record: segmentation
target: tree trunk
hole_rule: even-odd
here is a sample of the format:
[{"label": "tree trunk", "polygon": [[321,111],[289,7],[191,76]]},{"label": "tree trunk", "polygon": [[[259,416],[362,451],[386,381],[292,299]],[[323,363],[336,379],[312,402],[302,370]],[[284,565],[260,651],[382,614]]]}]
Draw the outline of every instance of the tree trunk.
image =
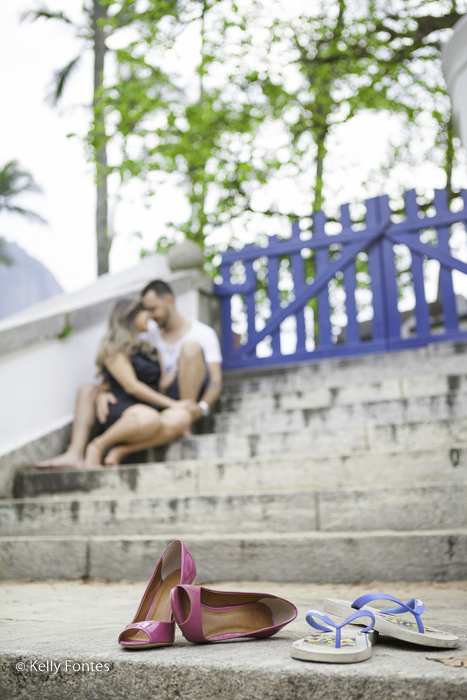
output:
[{"label": "tree trunk", "polygon": [[93,106],[94,128],[94,145],[96,164],[96,192],[97,196],[96,209],[96,228],[98,275],[109,272],[109,254],[111,243],[108,233],[107,178],[107,157],[105,135],[105,119],[100,94],[103,85],[104,73],[104,62],[106,50],[104,32],[97,21],[106,17],[106,8],[100,4],[99,0],[93,0],[94,65],[94,89]]},{"label": "tree trunk", "polygon": [[455,135],[452,120],[452,114],[446,126],[446,144],[444,168],[446,173],[446,187],[448,194],[448,201],[450,202],[453,198],[452,179],[455,157],[454,137]]},{"label": "tree trunk", "polygon": [[316,140],[317,145],[316,168],[316,178],[313,190],[314,190],[313,212],[317,212],[322,209],[324,201],[323,192],[324,162],[327,151],[325,144],[325,140],[327,135],[327,130],[323,130],[318,136]]}]

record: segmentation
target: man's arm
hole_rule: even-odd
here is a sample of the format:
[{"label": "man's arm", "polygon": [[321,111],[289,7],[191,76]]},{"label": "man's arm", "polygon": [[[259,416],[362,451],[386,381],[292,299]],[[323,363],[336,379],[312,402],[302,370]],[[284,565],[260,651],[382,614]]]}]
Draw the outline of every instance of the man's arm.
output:
[{"label": "man's arm", "polygon": [[100,387],[96,397],[96,416],[98,420],[101,424],[105,423],[107,419],[109,411],[108,407],[109,403],[115,404],[117,400],[113,393],[110,392],[110,384],[108,381],[104,381]]},{"label": "man's arm", "polygon": [[211,407],[214,403],[220,394],[222,389],[222,378],[221,363],[207,363],[209,375],[209,379],[207,387],[202,396],[200,401],[204,401]]}]

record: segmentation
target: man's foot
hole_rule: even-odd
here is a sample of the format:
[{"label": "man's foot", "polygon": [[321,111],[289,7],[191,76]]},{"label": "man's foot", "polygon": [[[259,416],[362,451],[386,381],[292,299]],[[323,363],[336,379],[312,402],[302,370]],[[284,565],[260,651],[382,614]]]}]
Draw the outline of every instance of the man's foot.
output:
[{"label": "man's foot", "polygon": [[124,446],[120,445],[112,448],[105,457],[104,462],[104,466],[118,466],[122,461],[125,456],[126,456],[127,452]]},{"label": "man's foot", "polygon": [[92,469],[97,468],[102,466],[101,457],[102,459],[102,451],[93,439],[88,445],[86,449],[84,462],[83,465],[83,469]]},{"label": "man's foot", "polygon": [[66,451],[67,452],[50,459],[44,460],[35,464],[35,468],[50,468],[73,469],[81,469],[83,466],[83,459],[70,452]]}]

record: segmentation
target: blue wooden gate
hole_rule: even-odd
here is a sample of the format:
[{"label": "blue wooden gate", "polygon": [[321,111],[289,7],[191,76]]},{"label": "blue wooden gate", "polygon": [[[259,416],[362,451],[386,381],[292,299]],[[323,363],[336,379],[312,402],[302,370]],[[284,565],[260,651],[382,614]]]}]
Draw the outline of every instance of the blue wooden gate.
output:
[{"label": "blue wooden gate", "polygon": [[[405,193],[405,218],[400,221],[392,213],[387,195],[367,200],[365,226],[359,230],[352,222],[347,204],[341,207],[340,232],[332,236],[325,232],[326,217],[322,211],[313,215],[312,236],[305,240],[298,221],[293,224],[291,238],[284,240],[269,238],[267,247],[248,245],[239,251],[228,250],[223,254],[220,270],[223,282],[215,287],[221,299],[222,339],[225,369],[287,364],[328,357],[388,351],[425,345],[434,342],[467,339],[467,332],[460,323],[453,283],[453,270],[467,275],[467,264],[453,255],[450,244],[452,224],[467,223],[467,192],[461,192],[463,207],[461,211],[451,211],[445,190],[435,190],[433,215],[420,213],[414,190]],[[394,247],[401,244],[409,248],[411,256],[409,275],[413,296],[413,309],[403,329],[398,304],[399,298],[398,275]],[[372,333],[362,333],[363,326],[357,312],[357,259],[365,262],[371,301],[366,310]],[[439,296],[442,312],[437,321],[432,317],[426,297],[425,260],[436,260],[439,264]],[[334,328],[330,284],[345,289],[345,327],[338,334]],[[290,317],[295,318],[293,347],[283,349],[281,339],[281,325]],[[289,278],[293,280],[285,300],[279,286],[280,265],[283,260],[288,261]],[[305,279],[307,255],[313,265],[312,279]],[[243,328],[235,333],[235,324],[239,325],[238,310],[242,305]],[[260,296],[263,310],[263,321],[258,313]],[[427,241],[427,231],[432,231],[431,241]]]}]

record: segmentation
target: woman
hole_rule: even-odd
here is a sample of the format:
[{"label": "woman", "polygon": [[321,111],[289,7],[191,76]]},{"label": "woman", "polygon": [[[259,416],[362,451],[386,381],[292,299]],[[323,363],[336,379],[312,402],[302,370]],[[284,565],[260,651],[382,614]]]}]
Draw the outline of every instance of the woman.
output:
[{"label": "woman", "polygon": [[[85,451],[84,468],[92,468],[101,464],[104,453],[112,446],[124,445],[125,454],[131,453],[131,444],[146,443],[156,447],[168,443],[188,429],[193,419],[196,403],[192,400],[174,400],[157,390],[164,382],[163,368],[154,348],[140,339],[138,334],[147,330],[147,315],[141,303],[124,299],[118,302],[111,313],[106,334],[100,344],[96,361],[100,374],[118,401],[109,405],[109,413],[102,433],[89,443]],[[111,451],[105,461],[106,465],[118,463]]]}]

